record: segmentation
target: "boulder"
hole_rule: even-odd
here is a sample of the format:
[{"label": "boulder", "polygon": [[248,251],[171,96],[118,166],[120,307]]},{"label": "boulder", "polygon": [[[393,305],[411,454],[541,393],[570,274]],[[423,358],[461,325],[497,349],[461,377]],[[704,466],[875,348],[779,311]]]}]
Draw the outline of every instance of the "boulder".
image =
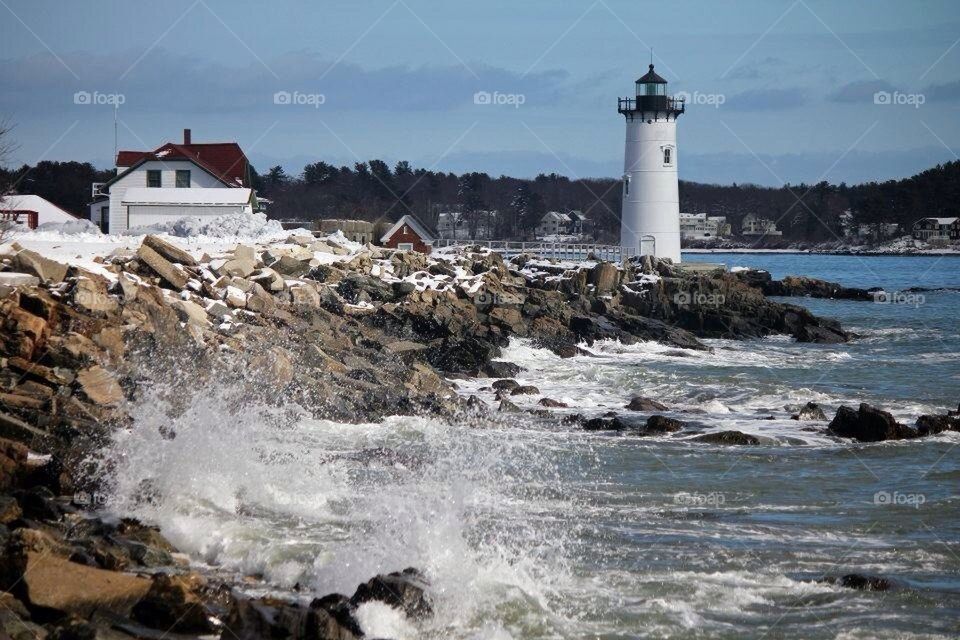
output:
[{"label": "boulder", "polygon": [[660,415],[653,415],[647,421],[644,427],[641,431],[641,435],[651,435],[668,433],[680,431],[688,425],[685,422],[675,419]]},{"label": "boulder", "polygon": [[822,408],[818,404],[811,402],[807,402],[804,406],[800,408],[797,414],[791,416],[792,419],[802,421],[826,421],[827,418]]},{"label": "boulder", "polygon": [[283,291],[286,285],[285,280],[277,271],[269,267],[264,267],[251,275],[250,279],[254,282],[261,285],[265,289],[272,292],[276,292]]},{"label": "boulder", "polygon": [[34,275],[42,281],[57,283],[62,282],[67,276],[68,266],[45,257],[35,251],[24,249],[16,254],[13,262],[15,269]]},{"label": "boulder", "polygon": [[732,430],[710,433],[692,438],[692,441],[721,445],[758,445],[762,443],[762,440],[756,436]]},{"label": "boulder", "polygon": [[502,399],[500,403],[498,411],[504,413],[521,413],[522,409],[518,406],[512,402],[506,399]]},{"label": "boulder", "polygon": [[912,438],[918,435],[916,431],[904,425],[897,423],[890,413],[873,407],[862,402],[857,410],[842,405],[827,428],[838,437],[855,439],[861,442],[875,442],[887,440],[895,440]]},{"label": "boulder", "polygon": [[531,385],[519,385],[510,391],[510,395],[539,395],[540,393],[539,389],[535,386]]},{"label": "boulder", "polygon": [[102,405],[114,405],[123,400],[124,396],[122,388],[111,373],[99,366],[93,366],[77,372],[77,382],[83,392],[92,402]]},{"label": "boulder", "polygon": [[546,397],[544,397],[537,403],[541,406],[552,408],[567,408],[568,406],[565,402],[559,401]]},{"label": "boulder", "polygon": [[511,378],[517,375],[521,372],[521,367],[511,362],[491,360],[480,370],[489,377],[496,378]]},{"label": "boulder", "polygon": [[16,287],[21,286],[28,287],[40,284],[40,278],[36,276],[26,273],[4,272],[0,274],[0,287],[4,286],[9,287]]},{"label": "boulder", "polygon": [[127,574],[99,569],[75,563],[49,553],[28,551],[21,581],[16,588],[22,591],[23,599],[29,606],[51,611],[64,615],[70,614],[88,618],[96,611],[103,611],[126,617],[131,610],[151,589],[151,580]]},{"label": "boulder", "polygon": [[143,238],[142,244],[150,248],[170,262],[177,263],[187,266],[195,266],[198,264],[195,258],[189,253],[183,250],[172,243],[154,235],[148,235]]},{"label": "boulder", "polygon": [[667,405],[655,400],[639,396],[631,399],[629,403],[625,407],[626,409],[634,411],[650,412],[655,411],[665,411],[669,409]]},{"label": "boulder", "polygon": [[208,328],[210,323],[206,309],[198,304],[188,300],[177,299],[170,303],[171,308],[176,312],[181,321],[202,328]]},{"label": "boulder", "polygon": [[502,379],[494,382],[491,386],[494,390],[499,391],[504,391],[509,392],[519,387],[519,383],[512,379]]},{"label": "boulder", "polygon": [[403,571],[377,576],[365,583],[361,584],[350,599],[350,604],[357,606],[366,602],[375,601],[382,602],[392,607],[399,609],[412,619],[418,619],[432,614],[432,608],[426,593],[428,585],[421,573],[416,568],[408,568]]},{"label": "boulder", "polygon": [[19,307],[13,307],[7,311],[6,316],[0,324],[0,346],[6,345],[5,353],[18,356],[27,360],[32,360],[34,355],[39,352],[46,343],[51,333],[51,328],[43,318],[33,314]]},{"label": "boulder", "polygon": [[607,294],[616,291],[619,283],[619,270],[615,264],[606,262],[602,262],[597,264],[590,270],[588,282],[596,287],[596,294]]},{"label": "boulder", "polygon": [[133,618],[146,626],[168,632],[187,634],[201,634],[211,632],[214,628],[210,621],[208,612],[201,596],[207,582],[200,576],[196,574],[180,576],[158,573],[153,576],[148,592],[132,609]]},{"label": "boulder", "polygon": [[[358,640],[363,634],[358,624],[352,617],[352,607],[348,604],[336,610],[333,599],[339,604],[346,600],[346,596],[336,594],[315,601],[308,607],[269,597],[254,599],[235,597],[224,626],[230,631],[221,635],[226,640],[261,640],[267,638],[290,640]],[[336,613],[330,611],[327,607],[333,608]]]},{"label": "boulder", "polygon": [[190,278],[189,274],[182,268],[167,259],[146,244],[142,244],[137,252],[137,256],[140,261],[147,266],[165,282],[178,291],[185,288]]},{"label": "boulder", "polygon": [[923,436],[934,435],[946,431],[960,431],[960,417],[949,415],[922,415],[917,419],[916,424],[918,435]]},{"label": "boulder", "polygon": [[83,311],[93,314],[108,314],[115,313],[119,308],[118,301],[108,294],[106,288],[96,281],[80,277],[77,281],[71,294],[74,305]]},{"label": "boulder", "polygon": [[24,473],[26,468],[28,456],[28,448],[24,445],[18,442],[4,438],[0,438],[0,490],[7,490],[12,487],[15,486]]},{"label": "boulder", "polygon": [[237,244],[232,253],[232,257],[239,260],[252,261],[256,262],[258,260],[255,248],[248,245]]},{"label": "boulder", "polygon": [[254,273],[257,269],[257,261],[253,259],[234,258],[225,262],[218,270],[219,275],[245,278]]},{"label": "boulder", "polygon": [[307,273],[311,269],[309,261],[310,257],[305,260],[301,260],[289,254],[283,254],[268,267],[280,274],[295,277],[299,277]]},{"label": "boulder", "polygon": [[631,427],[628,423],[617,417],[610,418],[598,417],[584,421],[582,425],[584,430],[589,431],[611,430],[620,431],[626,430]]}]

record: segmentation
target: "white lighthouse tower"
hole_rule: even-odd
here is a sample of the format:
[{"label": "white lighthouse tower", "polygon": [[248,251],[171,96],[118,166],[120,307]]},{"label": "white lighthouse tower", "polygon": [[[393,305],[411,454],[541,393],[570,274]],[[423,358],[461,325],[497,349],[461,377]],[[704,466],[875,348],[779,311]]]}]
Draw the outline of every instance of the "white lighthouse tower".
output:
[{"label": "white lighthouse tower", "polygon": [[676,128],[677,117],[684,112],[684,101],[666,94],[667,81],[654,72],[654,65],[650,63],[648,72],[636,81],[636,98],[618,98],[618,112],[626,117],[626,134],[622,204],[621,244],[626,254],[647,255],[671,259],[676,263],[680,263],[680,239]]}]

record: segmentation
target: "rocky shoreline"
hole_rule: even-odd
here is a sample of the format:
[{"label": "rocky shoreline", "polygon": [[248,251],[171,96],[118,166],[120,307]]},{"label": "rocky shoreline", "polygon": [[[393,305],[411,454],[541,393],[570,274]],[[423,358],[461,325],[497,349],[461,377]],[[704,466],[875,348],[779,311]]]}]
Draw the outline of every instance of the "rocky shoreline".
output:
[{"label": "rocky shoreline", "polygon": [[[237,586],[202,575],[152,526],[98,512],[95,496],[104,491],[111,462],[102,453],[116,431],[135,428],[132,409],[160,395],[176,406],[184,388],[213,388],[227,380],[249,401],[298,404],[314,416],[344,422],[376,421],[388,415],[430,415],[449,420],[498,420],[521,410],[509,397],[540,392],[511,380],[520,369],[498,359],[511,338],[522,336],[566,359],[599,340],[654,341],[684,349],[708,350],[701,338],[750,338],[783,333],[803,342],[840,343],[852,338],[838,323],[766,297],[783,295],[872,299],[872,293],[808,279],[773,280],[761,272],[695,273],[649,257],[623,266],[597,261],[564,263],[523,255],[507,260],[479,248],[442,251],[431,256],[352,244],[341,237],[294,236],[266,246],[240,245],[223,255],[197,257],[161,237],[147,236],[136,252],[120,250],[97,259],[97,269],[59,263],[15,244],[0,246],[0,514],[1,628],[11,637],[162,637],[166,635],[351,639],[363,636],[354,612],[367,602],[382,602],[415,617],[430,615],[427,583],[415,569],[374,577],[353,592],[300,601],[247,596]],[[542,396],[536,415],[591,429],[648,435],[691,434],[687,422],[661,414],[669,408],[653,399],[636,397],[616,416],[571,416],[559,402]],[[921,416],[915,429],[897,424],[889,414],[862,404],[858,411],[843,406],[825,428],[838,437],[867,442],[923,436],[960,428],[958,415]],[[457,378],[490,377],[500,407],[457,393]],[[693,441],[723,445],[762,445],[757,437],[732,431],[697,435]],[[798,407],[796,419],[827,422],[819,406]],[[145,485],[141,500],[162,500]]]}]

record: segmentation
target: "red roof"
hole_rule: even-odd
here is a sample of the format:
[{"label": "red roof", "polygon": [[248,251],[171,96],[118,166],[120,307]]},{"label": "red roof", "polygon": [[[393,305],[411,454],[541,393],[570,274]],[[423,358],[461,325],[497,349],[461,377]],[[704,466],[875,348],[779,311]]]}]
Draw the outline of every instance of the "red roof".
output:
[{"label": "red roof", "polygon": [[135,151],[128,151],[122,150],[117,153],[116,166],[123,167],[130,167],[132,166],[141,160],[146,158],[152,155],[151,152]]},{"label": "red roof", "polygon": [[145,160],[163,160],[186,159],[194,162],[228,185],[234,187],[247,186],[248,160],[238,144],[232,143],[212,143],[182,144],[168,143],[151,152],[137,151],[119,151],[117,157],[117,166],[129,168]]}]

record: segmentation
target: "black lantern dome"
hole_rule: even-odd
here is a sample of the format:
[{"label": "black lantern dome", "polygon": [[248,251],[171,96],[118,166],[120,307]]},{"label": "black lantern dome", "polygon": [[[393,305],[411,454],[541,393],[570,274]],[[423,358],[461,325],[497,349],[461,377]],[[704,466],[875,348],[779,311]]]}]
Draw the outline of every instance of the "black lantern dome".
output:
[{"label": "black lantern dome", "polygon": [[625,114],[630,119],[637,117],[645,119],[650,115],[661,114],[675,119],[678,115],[684,112],[685,107],[683,99],[669,96],[666,91],[667,81],[656,73],[651,62],[648,72],[636,80],[636,87],[635,98],[618,98],[618,112]]}]

